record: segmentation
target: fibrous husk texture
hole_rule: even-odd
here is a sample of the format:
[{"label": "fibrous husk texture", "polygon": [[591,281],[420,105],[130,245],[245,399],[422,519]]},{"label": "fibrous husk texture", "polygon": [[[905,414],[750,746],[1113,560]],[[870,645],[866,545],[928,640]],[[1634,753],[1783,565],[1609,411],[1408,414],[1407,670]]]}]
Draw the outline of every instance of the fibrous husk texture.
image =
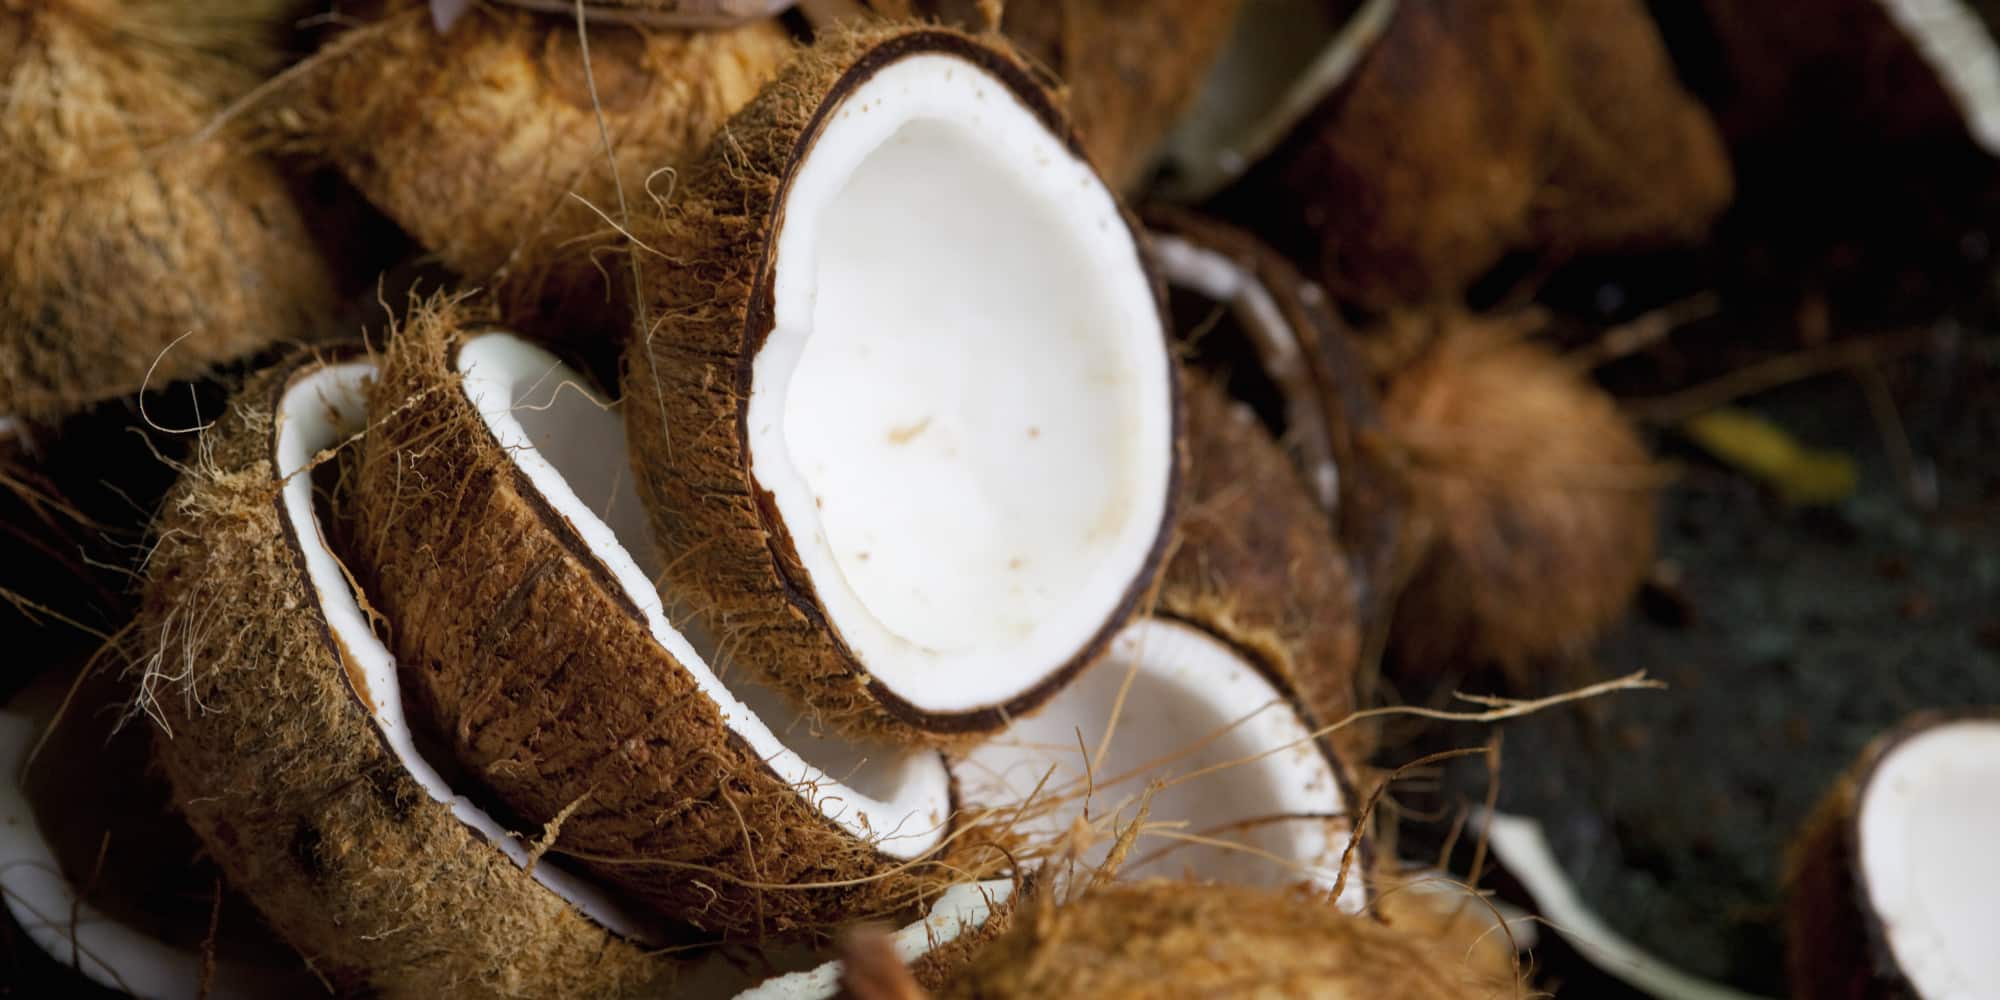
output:
[{"label": "fibrous husk texture", "polygon": [[969,968],[945,989],[943,996],[989,1000],[1069,996],[1365,998],[1386,997],[1438,1000],[1511,995],[1516,984],[1486,979],[1466,964],[1462,954],[1435,941],[1341,912],[1324,894],[1163,881],[1108,886],[1068,905],[1035,907],[1025,903],[1011,930],[981,952]]},{"label": "fibrous husk texture", "polygon": [[1733,194],[1731,171],[1714,124],[1677,82],[1642,0],[1432,0],[1399,5],[1392,24],[1359,65],[1224,202],[1284,249],[1313,260],[1336,295],[1371,309],[1418,301],[1454,299],[1510,250],[1533,249],[1553,254],[1634,249],[1699,239]]},{"label": "fibrous husk texture", "polygon": [[274,406],[295,368],[286,364],[254,379],[198,443],[197,456],[159,514],[141,618],[140,704],[159,724],[154,745],[180,808],[233,884],[337,991],[424,998],[451,996],[574,997],[627,996],[662,987],[669,972],[660,960],[611,935],[532,879],[428,796],[386,746],[350,681],[281,513],[273,457]]},{"label": "fibrous husk texture", "polygon": [[[721,646],[736,651],[736,660],[813,710],[822,725],[857,737],[915,741],[960,741],[966,734],[944,732],[876,687],[835,636],[769,495],[752,476],[741,416],[748,407],[751,363],[772,322],[764,288],[775,265],[772,249],[795,153],[829,98],[886,63],[910,52],[942,52],[967,59],[1001,78],[1059,135],[1067,130],[1048,96],[1011,54],[980,40],[945,30],[890,28],[833,31],[795,61],[729,125],[727,134],[691,169],[676,211],[658,225],[640,229],[640,241],[665,253],[674,263],[638,259],[648,269],[641,291],[640,323],[625,360],[626,416],[637,481],[663,552],[689,566],[681,577],[700,592],[675,598],[702,615]],[[994,729],[1005,723],[1003,713],[985,713],[980,719]]]},{"label": "fibrous husk texture", "polygon": [[[1160,143],[1185,112],[1220,53],[1243,0],[1007,0],[999,28],[1032,61],[1062,82],[1062,95],[1088,155],[1114,189],[1129,190],[1137,186]],[[916,6],[947,16],[966,6],[964,0],[929,0]]]},{"label": "fibrous husk texture", "polygon": [[[1325,515],[1305,492],[1285,454],[1251,412],[1206,378],[1191,375],[1184,380],[1188,422],[1188,505],[1181,521],[1178,544],[1166,567],[1156,609],[1195,624],[1251,653],[1300,699],[1311,729],[1345,719],[1354,709],[1354,688],[1362,635],[1356,583],[1349,562],[1329,532]],[[1347,727],[1334,738],[1344,761],[1364,761],[1372,748],[1362,727]]]},{"label": "fibrous husk texture", "polygon": [[0,272],[0,413],[48,420],[92,403],[192,376],[281,339],[309,337],[326,325],[336,284],[279,172],[232,128],[207,128],[279,58],[274,36],[290,26],[286,3],[112,3],[101,0],[34,3],[11,0],[0,4],[0,243],[8,248]]},{"label": "fibrous husk texture", "polygon": [[1661,479],[1636,431],[1609,396],[1549,349],[1527,339],[1519,321],[1444,313],[1410,320],[1426,343],[1419,355],[1389,374],[1383,405],[1384,421],[1405,466],[1420,554],[1396,609],[1390,641],[1401,666],[1424,674],[1449,667],[1524,669],[1537,659],[1581,651],[1621,614],[1650,566],[1656,545],[1655,506]]},{"label": "fibrous husk texture", "polygon": [[675,189],[676,172],[776,71],[794,45],[776,21],[758,21],[723,31],[681,31],[593,23],[581,37],[571,17],[492,7],[477,7],[441,35],[418,0],[389,3],[383,16],[328,44],[328,57],[309,77],[299,120],[306,145],[335,164],[366,196],[458,275],[493,289],[508,320],[536,334],[613,337],[622,333],[628,292],[604,252],[621,239],[615,227],[629,214],[656,216]]},{"label": "fibrous husk texture", "polygon": [[[370,406],[380,421],[364,444],[358,495],[360,555],[407,678],[461,763],[531,823],[562,821],[554,850],[587,860],[596,872],[674,917],[705,929],[745,937],[827,930],[843,922],[891,918],[955,876],[940,861],[901,865],[841,828],[812,803],[832,790],[800,788],[781,780],[755,749],[729,727],[719,707],[650,632],[638,609],[563,517],[534,490],[464,395],[453,359],[476,313],[445,299],[422,309],[392,340]],[[938,814],[900,824],[911,834],[952,819]],[[1004,859],[990,851],[965,863],[991,867]],[[876,817],[885,832],[901,818]]]}]

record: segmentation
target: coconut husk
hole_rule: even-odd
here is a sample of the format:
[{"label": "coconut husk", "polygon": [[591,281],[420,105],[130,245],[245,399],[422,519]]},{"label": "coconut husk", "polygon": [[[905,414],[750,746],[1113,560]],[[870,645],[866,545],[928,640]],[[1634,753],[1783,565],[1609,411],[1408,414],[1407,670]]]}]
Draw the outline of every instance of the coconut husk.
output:
[{"label": "coconut husk", "polygon": [[1054,996],[1146,996],[1161,997],[1268,996],[1335,998],[1391,996],[1430,1000],[1493,997],[1519,990],[1516,982],[1492,980],[1466,964],[1462,955],[1436,941],[1342,912],[1321,894],[1165,881],[1103,887],[1072,904],[1028,907],[1016,917],[1014,928],[987,947],[940,995],[988,1000]]},{"label": "coconut husk", "polygon": [[2000,711],[1920,712],[1870,742],[1815,807],[1785,851],[1783,880],[1787,983],[1792,995],[1807,1000],[1832,1000],[1856,997],[1914,997],[1919,995],[1900,968],[1887,939],[1883,918],[1874,912],[1861,868],[1860,819],[1862,798],[1880,763],[1906,741],[1942,724],[1958,721],[1991,721],[2000,718]]},{"label": "coconut husk", "polygon": [[157,521],[141,626],[144,707],[159,722],[154,745],[179,807],[231,881],[338,992],[370,992],[385,996],[626,996],[660,990],[673,976],[671,964],[608,932],[541,885],[427,794],[388,747],[356,689],[305,576],[300,550],[282,513],[274,460],[276,401],[312,362],[301,359],[254,377],[199,443],[198,458],[169,497]]},{"label": "coconut husk", "polygon": [[628,294],[608,254],[627,215],[657,216],[674,196],[676,168],[705,146],[718,128],[770,78],[794,45],[773,19],[717,31],[683,31],[597,23],[588,29],[589,74],[573,18],[491,7],[477,8],[440,34],[418,0],[386,3],[380,16],[329,42],[305,85],[294,122],[307,149],[332,162],[359,189],[453,272],[492,291],[510,323],[530,333],[582,342],[614,340],[625,332]]},{"label": "coconut husk", "polygon": [[280,58],[276,40],[289,4],[272,2],[213,5],[65,0],[0,6],[0,90],[9,96],[0,129],[0,240],[10,250],[0,276],[0,414],[39,420],[55,419],[92,403],[187,378],[286,338],[306,338],[321,330],[334,305],[336,281],[279,173],[240,137],[213,125],[229,102],[246,91]]},{"label": "coconut husk", "polygon": [[[1156,610],[1189,621],[1247,652],[1301,701],[1309,730],[1346,718],[1355,708],[1355,680],[1364,640],[1356,575],[1282,451],[1247,407],[1230,399],[1214,382],[1190,375],[1184,388],[1188,419],[1188,505],[1181,522],[1177,547],[1163,574]],[[1332,738],[1346,802],[1355,802],[1350,762],[1365,761],[1374,747],[1365,727],[1348,726]]]},{"label": "coconut husk", "polygon": [[947,30],[880,26],[829,31],[730,123],[728,134],[689,173],[678,213],[655,228],[641,228],[639,239],[687,263],[657,270],[642,289],[642,316],[649,333],[630,344],[625,363],[626,416],[638,482],[662,550],[684,556],[701,597],[692,604],[714,622],[720,640],[833,731],[886,742],[964,743],[1038,704],[1099,654],[1135,606],[1162,546],[1157,545],[1134,586],[1091,643],[1045,681],[1004,705],[952,715],[928,714],[902,702],[859,667],[832,629],[770,495],[752,474],[744,422],[750,401],[750,366],[772,323],[766,294],[794,151],[820,123],[820,109],[881,66],[911,52],[940,52],[964,58],[1004,81],[1024,105],[1061,137],[1071,136],[1053,99],[1014,55],[986,40]]},{"label": "coconut husk", "polygon": [[1382,415],[1409,482],[1415,564],[1395,609],[1390,642],[1398,667],[1417,676],[1497,665],[1519,680],[1535,661],[1585,650],[1626,608],[1651,564],[1656,543],[1656,494],[1664,482],[1637,433],[1609,396],[1551,350],[1526,338],[1523,317],[1484,318],[1448,312],[1400,320],[1401,329],[1422,345],[1413,359],[1390,367]]},{"label": "coconut husk", "polygon": [[373,596],[391,621],[391,646],[458,759],[513,809],[533,823],[561,822],[556,850],[588,861],[592,869],[664,912],[701,928],[741,937],[827,932],[843,924],[892,917],[952,882],[989,871],[1005,857],[972,849],[959,870],[940,860],[899,862],[840,827],[729,726],[721,709],[650,632],[639,610],[559,513],[531,486],[461,390],[456,350],[484,317],[463,303],[441,299],[420,310],[392,339],[370,409],[383,415],[363,447],[357,503],[361,557]]},{"label": "coconut husk", "polygon": [[1571,3],[1566,0],[1438,1],[1398,4],[1392,23],[1348,76],[1331,82],[1330,90],[1266,161],[1224,195],[1221,204],[1287,252],[1311,261],[1335,295],[1367,308],[1456,298],[1512,249],[1557,253],[1634,249],[1681,242],[1701,235],[1731,197],[1731,177],[1716,129],[1675,78],[1641,0]]},{"label": "coconut husk", "polygon": [[[1404,486],[1385,456],[1379,397],[1368,365],[1353,345],[1354,332],[1340,319],[1323,288],[1301,275],[1291,263],[1248,233],[1186,211],[1156,205],[1144,214],[1149,228],[1230,260],[1245,280],[1267,293],[1275,316],[1257,317],[1242,292],[1224,311],[1207,308],[1208,294],[1181,282],[1163,262],[1159,268],[1169,287],[1177,326],[1193,365],[1216,375],[1232,394],[1262,411],[1276,402],[1282,416],[1274,427],[1311,495],[1331,514],[1340,546],[1358,592],[1358,620],[1362,623],[1366,649],[1378,649],[1404,557]],[[1197,306],[1184,312],[1183,291]],[[1243,368],[1257,372],[1246,380]],[[1274,318],[1276,326],[1259,326]]]}]

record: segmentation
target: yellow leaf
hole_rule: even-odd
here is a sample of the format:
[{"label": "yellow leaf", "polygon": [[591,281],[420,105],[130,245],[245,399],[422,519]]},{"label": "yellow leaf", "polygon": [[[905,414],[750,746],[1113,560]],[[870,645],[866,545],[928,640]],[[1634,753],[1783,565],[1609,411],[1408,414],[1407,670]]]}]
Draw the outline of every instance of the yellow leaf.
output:
[{"label": "yellow leaf", "polygon": [[1836,503],[1852,495],[1859,479],[1855,461],[1847,453],[1806,447],[1785,430],[1750,412],[1726,407],[1710,411],[1686,421],[1681,428],[1688,437],[1719,460],[1771,486],[1788,505],[1822,505]]}]

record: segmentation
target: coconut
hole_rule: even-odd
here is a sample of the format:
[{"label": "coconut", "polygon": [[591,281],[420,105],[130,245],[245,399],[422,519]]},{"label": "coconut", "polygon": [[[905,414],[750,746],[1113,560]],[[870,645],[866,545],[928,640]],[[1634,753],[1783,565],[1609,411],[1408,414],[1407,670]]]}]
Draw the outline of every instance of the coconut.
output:
[{"label": "coconut", "polygon": [[1070,905],[1030,908],[1017,916],[1013,929],[983,950],[943,996],[990,998],[1065,996],[1269,996],[1335,998],[1390,996],[1418,1000],[1486,998],[1519,992],[1517,982],[1489,980],[1467,964],[1462,954],[1433,940],[1343,912],[1320,893],[1157,881],[1103,888]]},{"label": "coconut", "polygon": [[854,987],[855,976],[869,973],[866,965],[886,966],[916,989],[935,989],[959,973],[979,949],[1005,931],[1026,889],[1007,879],[953,886],[940,896],[929,916],[890,935],[859,933],[851,936],[842,958],[766,981],[738,995],[737,1000],[829,1000],[837,996],[864,997],[864,991]]},{"label": "coconut", "polygon": [[1413,360],[1391,367],[1384,392],[1383,421],[1402,457],[1411,495],[1416,563],[1395,610],[1390,642],[1400,668],[1420,675],[1497,665],[1517,676],[1537,659],[1582,651],[1625,610],[1651,564],[1656,542],[1655,507],[1660,478],[1641,439],[1610,397],[1549,349],[1525,338],[1521,318],[1476,317],[1450,312],[1403,320],[1422,346]]},{"label": "coconut", "polygon": [[832,31],[738,116],[689,177],[677,213],[639,239],[682,263],[650,268],[625,374],[634,465],[661,544],[688,567],[675,597],[730,649],[838,731],[942,742],[997,728],[1043,701],[1105,648],[1148,586],[1168,536],[1176,476],[1176,385],[1163,311],[1133,228],[1076,147],[1048,95],[1010,53],[943,29]]},{"label": "coconut", "polygon": [[[1360,591],[1359,619],[1370,632],[1387,626],[1384,611],[1394,594],[1405,500],[1399,479],[1386,462],[1377,395],[1367,369],[1323,289],[1301,275],[1288,261],[1246,233],[1184,211],[1156,207],[1147,213],[1152,260],[1168,288],[1174,320],[1190,363],[1220,380],[1234,398],[1247,402],[1285,445],[1313,497],[1330,515]],[[1208,441],[1223,445],[1213,460],[1225,468],[1251,461],[1245,452],[1269,450],[1257,436],[1222,421],[1220,404],[1212,406]],[[1209,480],[1218,496],[1227,487],[1227,475]],[[1274,495],[1296,492],[1280,486]]]},{"label": "coconut", "polygon": [[2000,935],[2000,914],[1992,903],[2000,891],[2000,865],[1992,851],[2000,826],[2000,712],[1922,713],[1872,742],[1811,815],[1787,858],[1788,976],[1793,995],[1808,999],[1859,996],[1973,997],[1987,994],[2000,979],[2000,958],[1992,944]]},{"label": "coconut", "polygon": [[[1337,32],[1302,84],[1314,89],[1241,109],[1253,137],[1290,132],[1221,202],[1286,252],[1313,261],[1334,294],[1368,308],[1455,298],[1511,250],[1533,249],[1558,254],[1643,248],[1698,239],[1730,199],[1733,184],[1721,141],[1703,109],[1679,86],[1642,0],[1435,1],[1357,7],[1357,30]],[[1257,124],[1266,108],[1297,123]],[[1248,137],[1225,145],[1257,152],[1264,140]],[[1263,91],[1244,87],[1246,102]]]},{"label": "coconut", "polygon": [[405,710],[393,659],[371,631],[369,601],[353,591],[316,510],[312,468],[364,426],[362,402],[371,362],[298,360],[254,377],[199,443],[198,456],[159,514],[139,634],[144,650],[134,665],[139,706],[157,722],[155,748],[178,805],[226,876],[337,990],[372,990],[386,996],[623,996],[657,989],[672,982],[675,966],[633,943],[653,931],[614,896],[543,858],[447,780],[438,755],[418,749],[419,730]]},{"label": "coconut", "polygon": [[335,164],[367,197],[459,276],[497,290],[508,318],[555,337],[602,338],[625,324],[604,257],[625,214],[655,214],[674,191],[674,168],[705,145],[722,122],[755,94],[793,47],[777,22],[763,19],[720,31],[682,31],[606,23],[588,29],[588,68],[574,18],[492,8],[479,9],[442,33],[423,14],[420,0],[387,3],[382,16],[327,44],[298,104],[294,124],[307,148]]},{"label": "coconut", "polygon": [[484,330],[468,307],[446,299],[424,309],[393,338],[370,408],[381,417],[362,448],[358,485],[360,563],[392,625],[392,646],[458,759],[518,813],[561,830],[553,850],[580,857],[651,904],[701,928],[746,937],[830,929],[844,922],[890,917],[928,897],[933,887],[1005,861],[997,851],[949,862],[933,857],[952,834],[952,784],[939,754],[818,736],[772,692],[748,681],[730,644],[701,629],[671,625],[654,585],[675,588],[694,564],[693,553],[655,547],[633,485],[619,413],[553,356],[512,335]]},{"label": "coconut", "polygon": [[0,121],[0,243],[9,249],[0,278],[0,414],[39,421],[60,417],[91,403],[196,375],[216,364],[254,352],[282,337],[305,337],[321,329],[334,304],[335,282],[279,172],[230,130],[210,127],[228,102],[249,88],[277,59],[273,28],[286,26],[283,2],[226,3],[61,1],[0,4],[0,88],[8,97]]}]

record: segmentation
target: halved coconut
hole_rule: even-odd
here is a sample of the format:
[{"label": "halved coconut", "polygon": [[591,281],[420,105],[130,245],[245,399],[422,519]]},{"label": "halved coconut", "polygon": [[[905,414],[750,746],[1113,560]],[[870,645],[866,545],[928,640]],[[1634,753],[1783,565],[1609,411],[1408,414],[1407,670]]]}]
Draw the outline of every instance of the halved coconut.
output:
[{"label": "halved coconut", "polygon": [[0,215],[0,241],[8,257],[0,278],[0,413],[37,420],[58,418],[90,404],[196,375],[214,365],[253,353],[283,336],[303,338],[324,328],[335,307],[336,281],[283,178],[240,134],[210,126],[230,101],[251,87],[278,58],[274,33],[288,24],[281,1],[215,4],[52,0],[0,8]]},{"label": "halved coconut", "polygon": [[[957,885],[943,892],[924,920],[904,927],[889,937],[889,947],[896,962],[909,967],[910,980],[922,989],[937,989],[958,975],[979,949],[1010,927],[1023,895],[1031,890],[1007,879]],[[843,987],[850,979],[846,960],[838,960],[769,980],[739,994],[736,1000],[830,1000],[837,996],[863,996],[858,991]]]},{"label": "halved coconut", "polygon": [[1933,1000],[1989,996],[2000,979],[2000,907],[2000,860],[1992,849],[2000,840],[2000,712],[1919,715],[1872,743],[1810,818],[1788,858],[1788,974],[1794,994],[1807,999],[1906,994]]},{"label": "halved coconut", "polygon": [[[66,672],[55,670],[12,697],[0,715],[0,898],[28,940],[60,965],[104,987],[147,998],[206,995],[227,1000],[324,990],[295,954],[271,938],[241,898],[220,888],[213,865],[189,862],[199,845],[185,824],[171,812],[164,782],[145,772],[149,740],[136,726],[113,733],[123,689],[103,682],[100,670],[71,690]],[[51,989],[58,984],[30,979],[12,984],[19,990]],[[28,966],[18,954],[7,961],[17,978]],[[79,789],[117,789],[117,794],[78,794]]]},{"label": "halved coconut", "polygon": [[692,172],[677,212],[640,241],[675,258],[669,266],[636,249],[645,277],[642,323],[625,368],[634,464],[662,546],[687,566],[673,595],[746,664],[810,707],[819,721],[845,732],[940,742],[995,728],[1040,703],[1101,652],[1137,603],[1160,559],[1175,503],[1176,382],[1162,310],[1133,228],[1071,140],[1048,95],[1010,54],[960,34],[923,28],[832,33],[787,68]]},{"label": "halved coconut", "polygon": [[[1408,502],[1400,479],[1389,466],[1377,395],[1368,370],[1323,288],[1303,277],[1288,261],[1247,233],[1184,211],[1156,207],[1147,213],[1152,259],[1167,287],[1174,320],[1189,362],[1218,379],[1232,396],[1249,404],[1287,448],[1316,501],[1332,515],[1346,557],[1358,571],[1362,621],[1387,627],[1383,611],[1394,594],[1404,536],[1402,512]],[[1221,426],[1220,405],[1212,407],[1210,440],[1226,442],[1212,460],[1226,464],[1244,461],[1231,454],[1250,431],[1212,429]],[[1228,481],[1226,473],[1213,478],[1217,491]],[[1265,450],[1260,442],[1244,446],[1253,451]]]},{"label": "halved coconut", "polygon": [[1450,943],[1346,913],[1319,893],[1154,880],[1137,884],[1108,886],[1067,905],[1033,908],[1016,916],[1013,929],[982,950],[965,973],[952,982],[942,996],[989,999],[1061,996],[1231,996],[1341,998],[1395,997],[1416,1000],[1480,1000],[1521,994],[1522,983],[1486,976]]},{"label": "halved coconut", "polygon": [[420,692],[459,760],[525,818],[561,830],[552,850],[577,856],[665,912],[707,930],[758,936],[891,916],[946,883],[1003,863],[996,851],[948,863],[936,858],[953,826],[951,779],[939,754],[817,736],[796,712],[737,670],[733,646],[670,623],[654,585],[677,586],[696,567],[695,552],[656,551],[635,491],[618,412],[556,358],[516,337],[469,327],[465,308],[445,300],[424,309],[393,337],[370,408],[377,421],[363,445],[358,489],[359,559],[389,623],[407,682]]},{"label": "halved coconut", "polygon": [[1517,675],[1539,661],[1584,650],[1623,614],[1651,565],[1656,543],[1656,497],[1664,481],[1635,428],[1610,396],[1549,348],[1528,338],[1534,316],[1473,316],[1449,310],[1405,316],[1406,327],[1389,336],[1419,343],[1415,358],[1392,366],[1383,395],[1383,421],[1404,465],[1410,492],[1415,569],[1397,601],[1390,641],[1400,667],[1419,677],[1496,665]]},{"label": "halved coconut", "polygon": [[[442,33],[424,15],[421,0],[389,2],[382,15],[329,42],[309,76],[293,123],[310,149],[333,162],[365,195],[457,274],[495,290],[509,319],[553,336],[601,337],[626,325],[614,304],[628,298],[606,256],[624,211],[651,216],[675,193],[673,169],[700,151],[721,124],[773,76],[794,45],[782,27],[767,18],[722,31],[685,31],[598,23],[587,34],[589,64],[573,18],[483,7]],[[592,325],[585,312],[607,317]]]},{"label": "halved coconut", "polygon": [[390,996],[449,996],[470,992],[556,996],[630,995],[671,985],[676,967],[631,941],[653,931],[613,896],[531,852],[526,841],[456,790],[405,714],[394,661],[370,630],[370,607],[352,590],[316,511],[313,468],[364,429],[363,402],[373,363],[299,360],[254,378],[198,444],[198,457],[162,509],[151,554],[136,673],[140,705],[158,724],[155,746],[180,808],[235,887],[339,989],[371,989]]}]

